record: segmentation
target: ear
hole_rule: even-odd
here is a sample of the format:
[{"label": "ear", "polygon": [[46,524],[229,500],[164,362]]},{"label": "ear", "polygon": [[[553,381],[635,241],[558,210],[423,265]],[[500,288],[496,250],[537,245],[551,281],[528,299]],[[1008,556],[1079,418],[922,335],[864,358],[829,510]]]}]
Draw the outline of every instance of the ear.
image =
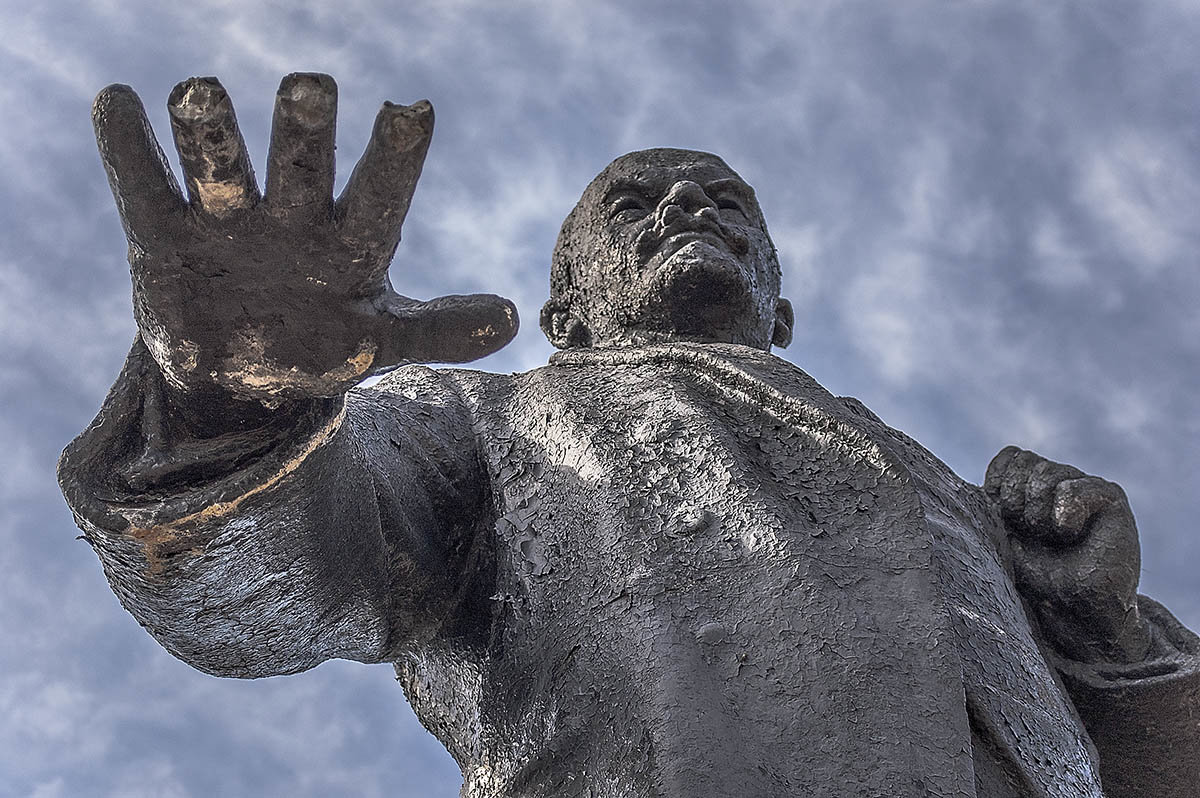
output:
[{"label": "ear", "polygon": [[774,346],[785,349],[791,342],[794,323],[794,312],[790,301],[784,298],[779,298],[776,303],[775,318],[771,341]]},{"label": "ear", "polygon": [[551,297],[543,306],[540,313],[540,326],[550,343],[558,349],[566,349],[578,347],[586,347],[590,345],[590,334],[586,326],[573,312],[566,297]]}]

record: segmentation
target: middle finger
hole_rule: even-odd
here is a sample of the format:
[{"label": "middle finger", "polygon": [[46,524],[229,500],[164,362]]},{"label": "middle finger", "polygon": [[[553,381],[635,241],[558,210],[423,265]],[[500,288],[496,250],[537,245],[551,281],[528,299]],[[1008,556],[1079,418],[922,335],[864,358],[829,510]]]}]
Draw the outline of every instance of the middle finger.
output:
[{"label": "middle finger", "polygon": [[254,207],[260,197],[250,161],[228,94],[215,78],[191,78],[177,85],[169,97],[168,106],[175,140],[193,208],[199,212],[221,217],[238,210]]}]

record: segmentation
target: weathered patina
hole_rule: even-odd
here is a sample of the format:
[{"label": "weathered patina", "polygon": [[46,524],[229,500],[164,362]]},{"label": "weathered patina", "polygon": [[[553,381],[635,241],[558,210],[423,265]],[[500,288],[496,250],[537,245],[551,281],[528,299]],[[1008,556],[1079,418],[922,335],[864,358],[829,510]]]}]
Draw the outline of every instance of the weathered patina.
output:
[{"label": "weathered patina", "polygon": [[[560,350],[545,367],[510,376],[413,364],[469,361],[502,347],[517,331],[513,304],[490,294],[416,302],[392,292],[386,274],[433,130],[430,105],[384,106],[367,150],[338,201],[332,200],[335,85],[326,75],[289,75],[278,93],[265,193],[260,197],[227,95],[213,78],[180,83],[169,102],[189,198],[175,186],[136,97],[127,87],[106,88],[95,105],[98,140],[128,235],[139,337],[97,420],[65,452],[59,469],[64,492],[123,605],[172,653],[208,673],[245,678],[297,672],[332,657],[393,662],[417,714],[463,767],[463,796],[1089,796],[1186,798],[1200,785],[1200,642],[1156,603],[1138,595],[1138,532],[1119,486],[1010,446],[994,458],[983,487],[972,485],[855,400],[835,396],[769,349],[790,342],[793,310],[780,296],[780,268],[753,190],[716,155],[653,149],[617,158],[587,189],[560,233],[541,327]],[[395,369],[372,389],[353,388],[364,376]]]}]

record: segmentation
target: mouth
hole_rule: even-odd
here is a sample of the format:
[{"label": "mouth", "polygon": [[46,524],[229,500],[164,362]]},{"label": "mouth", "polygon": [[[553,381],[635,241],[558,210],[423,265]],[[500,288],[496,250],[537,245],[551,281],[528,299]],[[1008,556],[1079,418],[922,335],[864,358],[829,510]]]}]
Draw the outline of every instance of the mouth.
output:
[{"label": "mouth", "polygon": [[696,242],[702,242],[732,252],[731,248],[724,238],[712,231],[694,230],[688,230],[668,236],[662,239],[652,254],[660,255],[664,260],[689,244]]}]

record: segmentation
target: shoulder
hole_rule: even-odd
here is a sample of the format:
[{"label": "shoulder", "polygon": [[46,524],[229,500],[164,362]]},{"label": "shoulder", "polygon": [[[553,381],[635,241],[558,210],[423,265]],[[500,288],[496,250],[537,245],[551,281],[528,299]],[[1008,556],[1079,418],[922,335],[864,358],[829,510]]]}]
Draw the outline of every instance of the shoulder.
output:
[{"label": "shoulder", "polygon": [[880,424],[884,424],[881,418],[867,407],[862,401],[854,397],[846,396],[837,396],[837,400],[854,415],[867,420]]},{"label": "shoulder", "polygon": [[437,368],[419,364],[411,364],[396,368],[375,381],[367,383],[353,390],[351,396],[362,401],[385,401],[404,400],[436,405],[448,405],[469,403],[470,398],[480,394],[503,390],[522,374],[499,374],[475,370],[455,368]]}]

